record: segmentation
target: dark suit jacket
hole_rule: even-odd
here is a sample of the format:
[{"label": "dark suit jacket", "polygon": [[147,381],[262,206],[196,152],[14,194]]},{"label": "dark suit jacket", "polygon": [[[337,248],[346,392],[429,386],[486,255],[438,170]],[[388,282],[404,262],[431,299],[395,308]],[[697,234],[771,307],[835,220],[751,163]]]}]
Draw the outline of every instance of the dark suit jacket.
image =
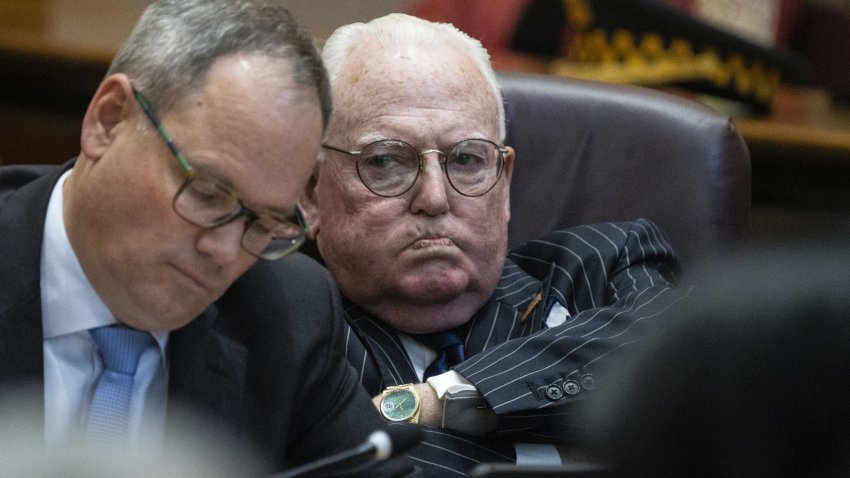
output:
[{"label": "dark suit jacket", "polygon": [[[290,466],[360,444],[370,432],[384,425],[367,396],[358,385],[356,376],[343,358],[340,340],[342,325],[338,294],[324,269],[309,258],[296,254],[279,262],[258,262],[194,322],[170,335],[169,414],[186,404],[242,437],[244,447],[263,449],[276,468]],[[0,167],[0,279],[0,391],[18,384],[36,383],[39,393],[32,399],[43,402],[43,354],[39,267],[45,214],[51,190],[62,171],[70,167]],[[166,428],[173,427],[170,414]]]},{"label": "dark suit jacket", "polygon": [[[648,321],[682,296],[672,287],[679,265],[665,235],[652,222],[641,219],[634,222],[595,224],[558,231],[513,250],[506,260],[501,279],[492,297],[464,327],[467,360],[453,368],[475,385],[500,418],[498,432],[488,438],[474,438],[443,429],[426,429],[424,442],[411,455],[430,476],[442,476],[450,470],[467,473],[479,462],[514,461],[513,442],[548,442],[584,438],[575,416],[576,405],[606,391],[608,373],[622,364],[630,344],[643,338]],[[347,336],[347,355],[369,393],[375,395],[388,386],[419,381],[396,331],[349,302],[344,303],[351,331]],[[549,329],[544,323],[555,302],[566,308],[570,315],[564,324]],[[537,293],[543,298],[525,320],[521,319]]]}]

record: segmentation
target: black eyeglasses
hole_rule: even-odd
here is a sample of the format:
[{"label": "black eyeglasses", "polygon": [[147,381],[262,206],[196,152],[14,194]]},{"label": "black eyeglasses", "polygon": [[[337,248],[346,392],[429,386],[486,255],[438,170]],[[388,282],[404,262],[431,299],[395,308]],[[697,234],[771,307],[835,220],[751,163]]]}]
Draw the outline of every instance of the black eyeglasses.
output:
[{"label": "black eyeglasses", "polygon": [[377,195],[385,197],[395,197],[403,194],[412,188],[424,166],[422,155],[432,153],[439,155],[441,165],[450,185],[460,194],[471,197],[481,196],[493,188],[502,174],[507,149],[485,139],[465,139],[454,145],[448,153],[438,150],[430,149],[417,151],[413,146],[403,141],[387,139],[371,143],[356,151],[349,151],[323,143],[324,148],[357,157],[356,168],[361,182],[371,191]]},{"label": "black eyeglasses", "polygon": [[300,208],[296,206],[294,213],[290,218],[279,217],[269,213],[256,212],[246,207],[232,191],[216,182],[197,175],[185,155],[178,148],[163,127],[147,99],[134,88],[133,93],[141,108],[152,123],[176,160],[186,180],[175,194],[173,201],[173,210],[186,221],[203,228],[215,228],[231,222],[243,216],[248,218],[241,240],[241,247],[256,257],[267,260],[277,260],[296,250],[305,240],[307,228],[306,221]]}]

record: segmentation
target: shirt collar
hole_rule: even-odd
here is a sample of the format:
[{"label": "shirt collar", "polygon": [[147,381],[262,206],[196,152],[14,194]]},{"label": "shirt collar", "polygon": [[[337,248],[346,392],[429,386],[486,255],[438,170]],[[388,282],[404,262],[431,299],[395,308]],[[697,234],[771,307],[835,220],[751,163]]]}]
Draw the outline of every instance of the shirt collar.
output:
[{"label": "shirt collar", "polygon": [[[64,208],[63,185],[74,169],[70,169],[60,177],[52,191],[47,210],[41,259],[41,281],[43,336],[47,339],[118,323],[114,316],[96,292],[83,271],[78,259],[72,248],[66,232],[63,213]],[[164,356],[168,332],[151,332]]]}]

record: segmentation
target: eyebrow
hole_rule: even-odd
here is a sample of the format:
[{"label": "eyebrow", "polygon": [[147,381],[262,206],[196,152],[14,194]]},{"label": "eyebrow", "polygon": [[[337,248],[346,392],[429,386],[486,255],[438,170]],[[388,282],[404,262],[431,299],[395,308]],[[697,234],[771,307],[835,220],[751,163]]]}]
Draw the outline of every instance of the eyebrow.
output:
[{"label": "eyebrow", "polygon": [[[352,138],[357,146],[358,144],[358,149],[373,142],[387,140],[398,140],[403,141],[415,146],[418,141],[423,138],[416,138],[416,141],[412,141],[409,134],[402,134],[397,131],[394,131],[389,134],[385,132],[372,132],[364,134],[360,137]],[[465,134],[450,138],[446,136],[441,136],[437,138],[442,147],[449,147],[468,139],[484,139],[498,143],[500,142],[492,140],[489,134],[482,130],[475,130],[469,131]],[[493,136],[498,138],[498,132]]]},{"label": "eyebrow", "polygon": [[221,171],[219,167],[209,164],[202,160],[199,161],[197,156],[193,156],[188,154],[186,156],[191,158],[192,165],[196,175],[200,175],[206,179],[211,180],[231,192],[235,192],[236,189],[231,179]]}]

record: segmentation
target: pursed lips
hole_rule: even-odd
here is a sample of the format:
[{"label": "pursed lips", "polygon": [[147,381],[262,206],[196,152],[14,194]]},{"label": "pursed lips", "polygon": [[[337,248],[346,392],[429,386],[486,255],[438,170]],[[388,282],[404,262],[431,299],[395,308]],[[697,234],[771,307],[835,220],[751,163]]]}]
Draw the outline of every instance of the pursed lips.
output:
[{"label": "pursed lips", "polygon": [[411,246],[412,249],[421,249],[433,247],[448,246],[453,246],[454,242],[449,238],[445,236],[439,235],[428,235],[420,238],[414,241]]}]

